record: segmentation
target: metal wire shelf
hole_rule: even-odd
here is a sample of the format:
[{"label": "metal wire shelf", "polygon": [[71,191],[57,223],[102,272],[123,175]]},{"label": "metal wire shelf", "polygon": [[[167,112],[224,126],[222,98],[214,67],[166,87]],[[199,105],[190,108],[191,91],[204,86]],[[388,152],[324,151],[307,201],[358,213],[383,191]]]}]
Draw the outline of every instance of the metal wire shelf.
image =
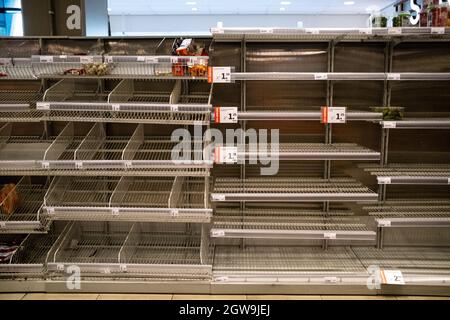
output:
[{"label": "metal wire shelf", "polygon": [[0,122],[38,122],[42,120],[43,114],[42,112],[34,109],[37,101],[41,100],[43,95],[40,91],[28,90],[0,90]]},{"label": "metal wire shelf", "polygon": [[32,183],[30,177],[23,177],[17,184],[13,193],[18,195],[17,205],[13,208],[12,212],[5,211],[4,204],[8,199],[8,198],[13,196],[11,192],[5,197],[2,203],[0,203],[0,233],[12,233],[16,234],[43,233],[47,232],[50,222],[41,213],[43,200],[46,189],[45,185]]},{"label": "metal wire shelf", "polygon": [[427,41],[431,40],[436,41],[440,39],[448,39],[448,34],[450,34],[450,28],[420,28],[409,27],[405,28],[311,28],[218,28],[212,28],[211,31],[215,41],[233,41],[240,40],[253,41],[257,40],[272,41],[304,40],[313,41],[327,41],[331,40],[346,41],[359,41],[363,40],[378,41],[388,41],[394,38],[401,38],[402,40],[413,39],[423,41]]},{"label": "metal wire shelf", "polygon": [[92,276],[97,277],[146,277],[174,280],[205,280],[211,278],[211,266],[203,263],[200,255],[202,238],[200,234],[189,235],[178,232],[161,233],[148,231],[144,225],[137,223],[131,225],[127,224],[114,224],[107,230],[77,222],[73,222],[60,245],[49,258],[47,266],[52,276],[57,276],[64,272],[67,265],[76,264],[81,270],[84,277]]},{"label": "metal wire shelf", "polygon": [[92,63],[103,63],[103,57],[98,55],[99,56],[86,56],[64,55],[55,56],[49,55],[33,55],[31,58],[31,63],[34,75],[38,77],[52,75],[62,75],[69,71],[73,69],[82,69],[86,65]]},{"label": "metal wire shelf", "polygon": [[383,228],[388,227],[450,227],[450,201],[439,201],[427,199],[417,200],[411,201],[403,201],[399,200],[395,201],[387,201],[376,206],[367,206],[362,208],[369,213],[369,215],[374,217],[379,227]]},{"label": "metal wire shelf", "polygon": [[[74,79],[66,79],[61,81],[46,91],[44,101],[37,104],[37,108],[43,111],[46,119],[53,121],[70,121],[140,123],[191,124],[197,124],[206,125],[210,123],[211,107],[211,96],[212,88],[209,84],[203,85],[182,83],[181,80],[173,81],[162,80],[158,81],[140,81],[127,79],[123,80],[106,96],[102,96],[99,103],[99,95],[95,93],[99,88],[91,87],[92,97],[82,95],[85,88],[78,88]],[[76,96],[80,96],[84,99],[77,100]]]},{"label": "metal wire shelf", "polygon": [[0,77],[0,79],[9,80],[24,80],[37,79],[33,72],[31,58],[0,58],[0,72],[6,76]]},{"label": "metal wire shelf", "polygon": [[343,202],[376,201],[378,195],[360,183],[352,179],[346,178],[335,178],[328,180],[313,178],[302,178],[250,178],[243,180],[235,178],[216,178],[211,196],[211,201],[216,202],[231,201],[238,202],[242,201],[251,202],[307,202],[328,201],[332,202],[339,201]]},{"label": "metal wire shelf", "polygon": [[[267,121],[282,120],[293,121],[291,120],[308,121],[321,121],[321,111],[279,111],[279,108],[264,107],[265,111],[252,111],[238,112],[238,120],[265,120]],[[346,114],[348,121],[376,121],[382,119],[382,114],[376,112],[356,111],[352,111],[348,110]],[[258,110],[258,107],[250,107],[255,110]]]},{"label": "metal wire shelf", "polygon": [[430,275],[434,273],[443,273],[449,275],[450,273],[450,249],[446,248],[436,248],[406,247],[386,247],[381,250],[375,248],[365,247],[354,247],[353,250],[365,267],[374,266],[378,266],[385,269],[399,269],[405,273],[421,273]]},{"label": "metal wire shelf", "polygon": [[317,143],[281,143],[277,145],[268,144],[264,146],[264,148],[259,145],[252,146],[252,145],[238,146],[237,160],[242,161],[254,159],[255,160],[262,156],[276,157],[280,160],[361,160],[380,160],[380,153],[356,144],[348,143],[327,144]]},{"label": "metal wire shelf", "polygon": [[314,81],[394,81],[446,81],[450,80],[450,73],[361,73],[346,73],[342,72],[328,73],[316,73],[294,72],[235,72],[231,74],[231,81]]},{"label": "metal wire shelf", "polygon": [[383,128],[388,129],[450,129],[450,119],[440,118],[418,119],[408,119],[410,118],[399,121],[382,121],[381,123]]},{"label": "metal wire shelf", "polygon": [[3,278],[19,277],[32,278],[43,278],[46,271],[46,263],[48,255],[53,252],[54,246],[58,244],[66,230],[67,226],[61,229],[51,229],[48,234],[31,234],[26,237],[19,246],[18,250],[14,254],[8,263],[4,264],[0,264],[0,277]]},{"label": "metal wire shelf", "polygon": [[[272,209],[247,209],[243,211],[237,208],[221,208],[215,210],[213,221],[213,225],[210,233],[212,238],[286,239],[296,239],[309,240],[313,239],[330,240],[363,240],[371,241],[375,240],[376,233],[370,230],[358,217],[342,216],[343,211],[333,211],[326,213],[322,212],[298,211],[295,216],[292,209],[288,209],[286,216],[284,210]],[[310,212],[314,215],[309,216]]]},{"label": "metal wire shelf", "polygon": [[213,273],[215,282],[286,283],[303,283],[307,284],[316,283],[322,284],[343,282],[348,283],[352,282],[363,283],[367,280],[367,271],[348,247],[331,247],[326,251],[316,247],[289,247],[247,246],[243,248],[232,246],[216,246],[214,258]]},{"label": "metal wire shelf", "polygon": [[[104,56],[105,60],[111,68],[111,75],[124,75],[153,76],[165,76],[169,75],[174,76],[186,76],[190,75],[195,76],[205,76],[209,60],[209,56]],[[191,69],[196,66],[202,66],[202,73],[198,74],[197,72],[193,73],[195,69]]]},{"label": "metal wire shelf", "polygon": [[147,178],[129,177],[100,179],[96,178],[59,177],[54,180],[45,197],[43,209],[47,217],[52,220],[89,221],[120,221],[145,222],[209,223],[212,213],[208,203],[208,181],[204,178],[164,177]]},{"label": "metal wire shelf", "polygon": [[[88,134],[80,140],[74,133],[74,125],[70,121],[56,139],[44,140],[38,137],[28,140],[11,136],[12,126],[10,122],[0,129],[0,146],[2,151],[0,155],[0,173],[7,175],[17,174],[28,175],[73,175],[122,176],[153,175],[208,176],[213,161],[203,159],[202,150],[189,152],[181,159],[173,158],[172,149],[177,143],[169,140],[165,137],[148,137],[144,136],[143,124],[139,124],[131,137],[117,137],[107,136],[101,123],[94,124]],[[194,140],[192,143],[197,144]]]},{"label": "metal wire shelf", "polygon": [[410,184],[417,185],[421,184],[426,185],[446,185],[450,184],[450,165],[444,164],[391,164],[387,166],[373,165],[361,165],[359,166],[372,175],[377,176],[378,184]]}]

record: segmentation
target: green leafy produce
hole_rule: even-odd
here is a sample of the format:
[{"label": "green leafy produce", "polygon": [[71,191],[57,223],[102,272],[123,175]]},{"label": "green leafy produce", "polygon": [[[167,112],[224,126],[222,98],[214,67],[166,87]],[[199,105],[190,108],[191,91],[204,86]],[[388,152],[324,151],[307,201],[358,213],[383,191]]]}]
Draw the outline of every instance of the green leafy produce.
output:
[{"label": "green leafy produce", "polygon": [[400,120],[402,119],[404,115],[402,110],[400,108],[396,107],[377,107],[376,109],[375,107],[375,112],[382,112],[383,116],[383,120],[387,121],[392,120]]}]

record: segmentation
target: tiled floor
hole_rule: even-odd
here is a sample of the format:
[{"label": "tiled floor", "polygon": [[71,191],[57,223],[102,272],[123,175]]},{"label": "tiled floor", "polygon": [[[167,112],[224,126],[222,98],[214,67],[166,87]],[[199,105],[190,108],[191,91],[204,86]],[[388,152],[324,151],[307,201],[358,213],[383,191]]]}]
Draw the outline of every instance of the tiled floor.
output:
[{"label": "tiled floor", "polygon": [[426,300],[450,300],[450,297],[411,296],[338,296],[316,295],[307,296],[295,295],[204,295],[160,294],[53,294],[35,293],[29,294],[15,293],[13,294],[0,294],[0,300],[226,300],[313,300],[328,300],[332,299],[337,300],[378,300],[382,299],[397,300],[413,299],[417,300],[421,299]]}]

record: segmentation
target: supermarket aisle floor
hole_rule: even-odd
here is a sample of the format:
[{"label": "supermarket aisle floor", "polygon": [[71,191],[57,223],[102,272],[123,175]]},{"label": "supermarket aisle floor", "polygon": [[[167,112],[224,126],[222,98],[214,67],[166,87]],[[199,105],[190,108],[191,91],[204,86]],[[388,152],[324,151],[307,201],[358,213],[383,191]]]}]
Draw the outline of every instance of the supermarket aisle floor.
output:
[{"label": "supermarket aisle floor", "polygon": [[0,294],[0,300],[328,300],[332,299],[337,300],[419,300],[450,300],[450,297],[416,296],[350,296],[306,295],[197,295],[165,294],[55,294],[33,293],[28,294],[20,293],[15,293],[11,294]]}]

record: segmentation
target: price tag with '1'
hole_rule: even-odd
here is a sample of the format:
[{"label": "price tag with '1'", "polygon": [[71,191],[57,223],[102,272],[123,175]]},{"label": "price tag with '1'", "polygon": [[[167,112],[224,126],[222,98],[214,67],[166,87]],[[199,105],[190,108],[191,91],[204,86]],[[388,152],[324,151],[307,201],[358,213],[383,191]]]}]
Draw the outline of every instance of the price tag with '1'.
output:
[{"label": "price tag with '1'", "polygon": [[217,123],[237,123],[238,121],[238,114],[237,107],[218,107],[214,108],[214,122]]},{"label": "price tag with '1'", "polygon": [[215,163],[222,164],[232,164],[237,163],[238,158],[238,154],[237,147],[216,147],[214,151],[214,157]]},{"label": "price tag with '1'", "polygon": [[208,67],[208,83],[231,83],[231,67]]},{"label": "price tag with '1'", "polygon": [[325,124],[330,123],[346,123],[346,107],[322,107],[321,112],[322,116],[321,117],[321,122]]}]

